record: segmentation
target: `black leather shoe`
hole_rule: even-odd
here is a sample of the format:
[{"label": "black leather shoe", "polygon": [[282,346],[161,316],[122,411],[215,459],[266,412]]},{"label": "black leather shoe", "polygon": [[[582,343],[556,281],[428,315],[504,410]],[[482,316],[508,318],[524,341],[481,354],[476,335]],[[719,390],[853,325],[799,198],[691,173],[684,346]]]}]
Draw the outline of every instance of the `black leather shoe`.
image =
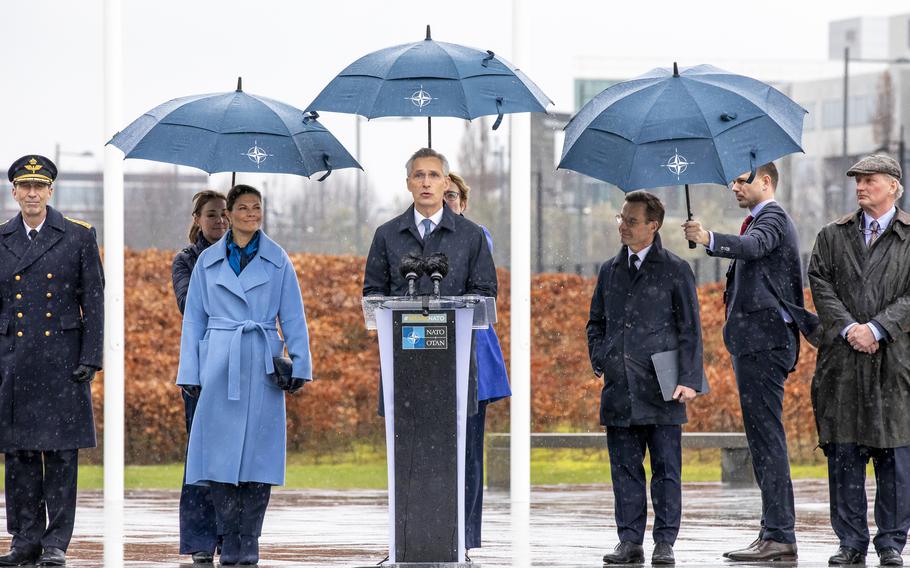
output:
[{"label": "black leather shoe", "polygon": [[45,547],[36,564],[39,566],[62,566],[66,563],[64,551],[58,548],[52,547]]},{"label": "black leather shoe", "polygon": [[761,540],[754,548],[746,550],[730,552],[727,557],[731,560],[738,561],[760,562],[775,561],[797,561],[797,545],[794,543],[783,543],[771,540]]},{"label": "black leather shoe", "polygon": [[192,559],[194,564],[212,564],[214,560],[214,557],[212,553],[203,551],[199,551],[192,554]]},{"label": "black leather shoe", "polygon": [[903,566],[903,560],[900,554],[896,549],[889,547],[877,551],[881,566]]},{"label": "black leather shoe", "polygon": [[0,566],[17,566],[34,564],[40,554],[40,549],[30,549],[23,547],[13,547],[7,555],[0,556]]},{"label": "black leather shoe", "polygon": [[746,552],[750,551],[756,547],[762,542],[762,538],[756,538],[753,542],[743,549],[739,549],[731,551],[724,552],[722,556],[729,559],[731,554],[737,554]]},{"label": "black leather shoe", "polygon": [[675,565],[675,560],[673,548],[669,543],[657,542],[652,553],[651,565]]},{"label": "black leather shoe", "polygon": [[840,546],[837,553],[829,558],[829,565],[844,565],[865,564],[865,553],[850,547],[844,546]]},{"label": "black leather shoe", "polygon": [[615,547],[614,552],[604,555],[603,560],[603,564],[623,564],[644,563],[644,553],[642,545],[625,541],[627,542],[621,542]]}]

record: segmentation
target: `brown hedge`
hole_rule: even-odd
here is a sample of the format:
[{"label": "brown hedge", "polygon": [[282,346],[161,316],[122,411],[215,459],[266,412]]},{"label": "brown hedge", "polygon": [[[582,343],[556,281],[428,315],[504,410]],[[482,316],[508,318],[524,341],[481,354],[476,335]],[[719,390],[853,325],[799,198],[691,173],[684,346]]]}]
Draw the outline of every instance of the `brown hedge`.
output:
[{"label": "brown hedge", "polygon": [[[327,452],[361,442],[380,443],[383,435],[382,421],[376,416],[378,352],[373,334],[364,329],[359,302],[364,258],[356,257],[293,254],[292,258],[300,280],[308,318],[316,381],[288,401],[288,446],[291,451]],[[170,282],[171,251],[146,250],[126,252],[126,451],[129,464],[182,461],[186,440],[182,399],[174,382],[179,354],[180,319]],[[589,369],[584,328],[594,280],[563,274],[535,275],[532,284],[532,426],[535,431],[598,431],[599,382]],[[722,342],[721,284],[704,286],[699,292],[705,343],[706,370],[713,392],[691,404],[689,431],[741,431],[741,416],[729,359]],[[815,361],[815,351],[804,344],[797,371],[788,379],[784,418],[795,457],[808,458],[816,442],[808,388]],[[507,361],[509,356],[509,273],[500,269],[499,315],[497,328]],[[487,431],[508,430],[508,403],[502,402],[490,406]],[[103,378],[94,390],[100,425]]]}]

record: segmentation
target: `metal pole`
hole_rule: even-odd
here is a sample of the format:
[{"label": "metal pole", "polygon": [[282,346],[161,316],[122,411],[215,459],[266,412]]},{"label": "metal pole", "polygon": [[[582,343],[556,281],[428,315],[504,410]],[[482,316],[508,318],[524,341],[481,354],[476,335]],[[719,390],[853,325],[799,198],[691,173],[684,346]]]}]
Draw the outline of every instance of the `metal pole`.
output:
[{"label": "metal pole", "polygon": [[[511,157],[510,161],[511,227],[511,377],[512,382],[510,451],[511,455],[511,500],[513,504],[530,504],[530,391],[531,383],[530,364],[531,322],[530,249],[527,245],[530,240],[530,158],[531,154],[530,117],[526,114],[510,114]],[[519,65],[528,63],[530,56],[530,21],[527,4],[519,0],[512,0],[512,61]]]},{"label": "metal pole", "polygon": [[541,169],[539,164],[537,173],[536,204],[537,223],[536,224],[537,239],[536,260],[537,272],[540,273],[544,272],[544,252],[543,248],[544,230],[543,182]]},{"label": "metal pole", "polygon": [[[510,202],[511,214],[510,230],[511,342],[511,377],[512,395],[510,405],[510,481],[512,545],[512,566],[530,566],[530,503],[531,349],[531,277],[530,262],[531,176],[531,128],[529,114],[510,114]],[[531,51],[531,23],[529,1],[512,0],[512,62],[528,70]]]},{"label": "metal pole", "polygon": [[844,67],[843,90],[843,114],[842,137],[842,154],[845,159],[848,157],[848,117],[849,71],[850,49],[849,47],[845,47],[844,54]]},{"label": "metal pole", "polygon": [[[355,221],[356,225],[354,230],[355,246],[354,254],[361,254],[361,228],[363,224],[362,213],[362,177],[365,175],[363,171],[355,171]],[[357,162],[362,164],[361,145],[361,119],[360,115],[355,115],[355,149]]]},{"label": "metal pole", "polygon": [[432,132],[431,117],[427,117],[428,133],[428,141],[427,148],[432,148]]},{"label": "metal pole", "polygon": [[[124,401],[125,366],[124,361],[124,207],[123,153],[109,144],[104,150],[103,194],[104,198],[103,231],[105,278],[104,385],[104,432],[103,437],[105,530],[104,535],[104,566],[119,567],[124,565],[123,536],[124,478]],[[117,132],[122,126],[123,87],[122,24],[122,0],[104,0],[103,11],[104,65],[104,127],[107,134]]]}]

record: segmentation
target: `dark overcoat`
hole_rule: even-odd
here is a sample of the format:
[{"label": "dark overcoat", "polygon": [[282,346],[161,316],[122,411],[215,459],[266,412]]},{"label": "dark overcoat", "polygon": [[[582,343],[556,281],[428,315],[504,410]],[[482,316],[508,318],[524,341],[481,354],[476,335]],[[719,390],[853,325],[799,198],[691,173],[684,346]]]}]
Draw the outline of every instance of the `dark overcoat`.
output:
[{"label": "dark overcoat", "polygon": [[191,245],[185,248],[175,255],[172,264],[172,283],[179,311],[183,314],[191,275],[199,256],[210,244],[200,231],[197,236],[196,241]]},{"label": "dark overcoat", "polygon": [[694,275],[688,263],[662,247],[659,233],[636,275],[632,277],[628,264],[628,248],[623,245],[616,257],[601,266],[591,304],[587,331],[589,354],[594,372],[603,375],[604,384],[601,395],[600,420],[602,425],[626,427],[635,425],[668,424],[682,424],[687,421],[685,405],[663,400],[651,358],[652,354],[679,349],[679,384],[700,390],[703,376],[703,350],[698,302]]},{"label": "dark overcoat", "polygon": [[801,331],[809,335],[817,326],[817,316],[804,308],[802,272],[797,231],[791,218],[776,201],[764,205],[742,236],[714,233],[714,251],[708,251],[709,255],[733,259],[728,269],[725,302],[728,312],[723,334],[726,347],[732,355],[737,356],[787,347],[795,338],[781,314],[781,308],[785,308]]},{"label": "dark overcoat", "polygon": [[[910,446],[910,306],[910,214],[898,209],[891,223],[871,247],[866,247],[862,231],[861,211],[846,216],[824,227],[818,235],[809,266],[809,280],[822,331],[812,389],[812,401],[822,448],[831,443],[854,443],[877,448]],[[851,322],[866,323],[873,319],[884,328],[886,335],[875,354],[865,354],[853,349],[839,333]]]},{"label": "dark overcoat", "polygon": [[35,450],[56,450],[95,447],[95,436],[90,385],[71,382],[71,375],[80,363],[101,369],[103,350],[103,272],[94,230],[85,224],[67,219],[52,207],[48,207],[46,221],[35,241],[30,241],[23,225],[21,213],[0,227],[0,393],[0,451]]},{"label": "dark overcoat", "polygon": [[[439,252],[448,256],[449,272],[440,285],[440,293],[444,296],[477,295],[496,298],[498,284],[495,266],[485,236],[481,227],[462,216],[454,214],[447,205],[443,205],[443,216],[438,225],[424,242],[421,238],[414,220],[414,207],[412,204],[404,213],[380,226],[375,232],[365,267],[363,295],[405,296],[409,288],[406,280],[399,272],[399,265],[402,258],[411,252],[424,256]],[[478,408],[477,369],[476,351],[472,349],[471,364],[469,375],[468,414],[475,414]],[[419,279],[417,291],[419,295],[430,295],[433,291],[432,280],[425,274]],[[382,414],[381,389],[379,407]]]}]

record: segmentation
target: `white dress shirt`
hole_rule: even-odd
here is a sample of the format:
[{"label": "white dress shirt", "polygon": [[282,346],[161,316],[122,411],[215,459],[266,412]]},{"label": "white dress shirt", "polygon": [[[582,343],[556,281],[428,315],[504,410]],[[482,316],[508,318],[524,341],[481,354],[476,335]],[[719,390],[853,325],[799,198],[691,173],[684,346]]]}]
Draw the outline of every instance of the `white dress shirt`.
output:
[{"label": "white dress shirt", "polygon": [[431,233],[438,225],[440,223],[443,216],[443,206],[435,213],[429,217],[424,217],[415,207],[414,212],[414,217],[416,226],[421,238],[425,238],[423,231],[424,229],[422,223],[423,219],[429,219],[431,223],[430,228]]}]

